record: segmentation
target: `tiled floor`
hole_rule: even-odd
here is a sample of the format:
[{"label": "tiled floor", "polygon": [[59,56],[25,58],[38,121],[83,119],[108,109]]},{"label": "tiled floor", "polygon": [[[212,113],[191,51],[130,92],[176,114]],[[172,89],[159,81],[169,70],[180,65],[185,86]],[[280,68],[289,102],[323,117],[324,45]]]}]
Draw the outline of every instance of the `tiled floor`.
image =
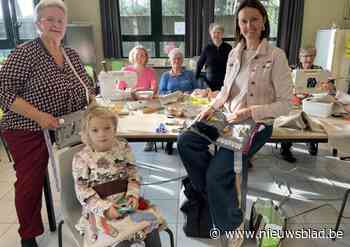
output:
[{"label": "tiled floor", "polygon": [[[350,162],[340,161],[330,156],[330,152],[322,149],[317,157],[310,156],[306,153],[304,145],[295,145],[295,152],[299,162],[295,164],[289,164],[278,159],[278,153],[274,146],[267,146],[254,158],[254,167],[249,173],[249,190],[246,217],[250,216],[249,207],[257,197],[270,198],[277,201],[281,201],[288,191],[286,184],[289,184],[292,194],[290,199],[284,204],[282,208],[290,218],[288,222],[288,229],[313,228],[317,229],[330,228],[334,226],[345,189],[350,188]],[[190,247],[221,246],[218,242],[211,240],[191,239],[185,236],[182,230],[183,218],[179,210],[179,194],[180,185],[178,181],[165,184],[143,186],[142,194],[159,206],[175,235],[177,247]],[[12,166],[7,160],[5,154],[1,150],[0,177],[0,246],[20,246],[19,239],[17,232],[18,226],[14,205],[13,184],[15,178]],[[169,156],[162,151],[146,153],[142,151],[143,144],[132,144],[137,160],[141,162],[140,171],[143,178],[143,183],[149,183],[177,177],[186,174],[175,151],[173,155]],[[343,218],[341,228],[344,232],[345,237],[334,242],[326,239],[285,239],[283,246],[311,247],[322,246],[349,246],[350,238],[350,218]],[[38,239],[40,247],[58,246],[57,239],[57,232],[51,234],[48,229],[45,207],[43,207],[43,216],[46,228],[45,234]],[[64,247],[70,247],[75,246],[69,231],[64,226]],[[55,211],[57,219],[61,219],[59,194],[54,192]],[[330,205],[304,215],[293,217],[303,211],[326,203]],[[170,246],[166,236],[162,233],[163,246]],[[255,241],[245,241],[244,246],[256,246]],[[350,216],[350,202],[343,215]]]}]

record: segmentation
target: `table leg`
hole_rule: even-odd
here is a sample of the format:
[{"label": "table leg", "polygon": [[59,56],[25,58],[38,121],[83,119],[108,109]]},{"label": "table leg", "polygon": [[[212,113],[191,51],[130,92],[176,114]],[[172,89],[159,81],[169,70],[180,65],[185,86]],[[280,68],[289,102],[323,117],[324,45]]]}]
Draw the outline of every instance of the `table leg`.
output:
[{"label": "table leg", "polygon": [[[335,227],[334,231],[337,232],[339,229],[339,225],[340,227],[341,220],[343,216],[344,210],[349,196],[350,190],[349,188],[345,193],[343,199],[341,209],[338,215],[337,221]],[[337,238],[333,238],[334,242],[336,239]]]},{"label": "table leg", "polygon": [[48,172],[45,177],[44,186],[44,192],[46,204],[47,212],[48,216],[49,226],[51,232],[55,232],[56,230],[56,221],[54,209],[52,194],[49,177]]}]

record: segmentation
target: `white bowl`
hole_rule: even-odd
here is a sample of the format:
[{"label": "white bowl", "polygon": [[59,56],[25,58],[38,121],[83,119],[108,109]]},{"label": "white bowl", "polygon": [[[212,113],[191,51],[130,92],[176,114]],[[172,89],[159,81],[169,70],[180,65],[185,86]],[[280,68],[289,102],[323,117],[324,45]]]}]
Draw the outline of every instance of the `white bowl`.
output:
[{"label": "white bowl", "polygon": [[135,93],[135,94],[137,97],[146,98],[153,96],[153,91],[138,91],[136,92]]}]

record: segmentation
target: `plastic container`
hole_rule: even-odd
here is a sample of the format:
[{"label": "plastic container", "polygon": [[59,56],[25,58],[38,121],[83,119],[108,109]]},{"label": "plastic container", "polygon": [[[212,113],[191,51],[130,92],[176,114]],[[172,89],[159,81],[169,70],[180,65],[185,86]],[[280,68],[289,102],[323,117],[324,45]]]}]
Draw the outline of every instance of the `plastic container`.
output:
[{"label": "plastic container", "polygon": [[333,110],[333,103],[327,103],[311,101],[310,99],[304,99],[303,102],[302,107],[304,112],[312,116],[319,117],[327,118],[328,117],[332,114]]},{"label": "plastic container", "polygon": [[118,90],[117,87],[118,80],[122,80],[127,82],[127,85],[129,89],[135,86],[137,78],[137,74],[135,72],[121,71],[112,71],[104,72],[106,71],[101,71],[98,77],[100,88],[100,92],[101,96],[105,99],[108,99],[113,101],[118,100],[122,100],[130,96],[130,90]]}]

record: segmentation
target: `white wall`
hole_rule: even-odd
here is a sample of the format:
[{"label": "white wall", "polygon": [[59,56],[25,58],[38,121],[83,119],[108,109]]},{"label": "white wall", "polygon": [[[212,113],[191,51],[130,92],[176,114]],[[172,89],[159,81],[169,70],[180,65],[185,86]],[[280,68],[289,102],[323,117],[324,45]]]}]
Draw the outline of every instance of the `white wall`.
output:
[{"label": "white wall", "polygon": [[316,34],[317,31],[322,28],[330,28],[334,22],[338,27],[344,27],[344,19],[346,3],[350,0],[305,0],[304,13],[303,29],[302,36],[302,46],[310,46],[314,45]]},{"label": "white wall", "polygon": [[96,59],[98,70],[101,69],[100,63],[103,59],[103,50],[101,24],[99,0],[65,0],[68,10],[68,17],[69,23],[74,22],[83,22],[92,23],[94,30],[94,39],[95,43]]}]

